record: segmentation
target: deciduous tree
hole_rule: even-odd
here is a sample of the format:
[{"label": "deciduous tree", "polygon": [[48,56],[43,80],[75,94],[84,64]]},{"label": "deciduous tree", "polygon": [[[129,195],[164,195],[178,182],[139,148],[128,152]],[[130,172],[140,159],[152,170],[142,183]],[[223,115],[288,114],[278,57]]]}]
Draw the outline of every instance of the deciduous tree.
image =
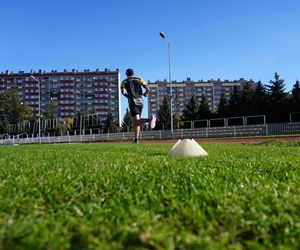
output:
[{"label": "deciduous tree", "polygon": [[115,132],[116,130],[116,129],[113,116],[111,112],[112,111],[109,111],[107,117],[106,122],[105,120],[104,131],[106,133],[111,132]]},{"label": "deciduous tree", "polygon": [[27,120],[31,120],[34,119],[33,116],[31,108],[21,103],[20,100],[17,95],[15,90],[9,90],[4,93],[0,94],[0,132],[3,133],[9,132],[7,130],[7,126],[10,124],[17,124]]}]

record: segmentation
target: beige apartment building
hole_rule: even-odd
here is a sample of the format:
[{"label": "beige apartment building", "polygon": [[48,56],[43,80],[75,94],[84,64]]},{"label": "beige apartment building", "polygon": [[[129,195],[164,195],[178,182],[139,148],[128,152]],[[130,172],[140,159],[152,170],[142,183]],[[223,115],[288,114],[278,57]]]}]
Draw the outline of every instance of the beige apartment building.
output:
[{"label": "beige apartment building", "polygon": [[[217,110],[220,100],[222,94],[224,94],[225,98],[229,99],[235,85],[240,90],[244,84],[247,83],[254,87],[258,84],[252,80],[248,81],[242,78],[238,80],[231,81],[227,80],[221,81],[220,79],[214,80],[213,79],[206,81],[201,80],[197,81],[192,81],[190,77],[185,80],[180,82],[174,81],[171,82],[173,97],[173,114],[180,114],[184,111],[185,106],[190,100],[193,95],[199,103],[203,94],[207,99],[210,110]],[[165,96],[170,97],[170,86],[168,80],[160,81],[159,80],[154,82],[148,82],[148,86],[150,87],[150,92],[148,100],[148,114],[157,113],[159,108],[162,103]]]}]

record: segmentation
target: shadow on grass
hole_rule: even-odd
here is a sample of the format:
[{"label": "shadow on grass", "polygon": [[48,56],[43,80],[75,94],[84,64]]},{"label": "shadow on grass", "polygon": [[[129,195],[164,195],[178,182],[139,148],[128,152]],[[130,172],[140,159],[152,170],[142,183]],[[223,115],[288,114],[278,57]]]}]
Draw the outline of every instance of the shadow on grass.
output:
[{"label": "shadow on grass", "polygon": [[300,141],[288,141],[272,140],[266,140],[268,141],[264,141],[255,143],[246,143],[244,144],[255,146],[266,146],[283,147],[291,147],[300,146]]},{"label": "shadow on grass", "polygon": [[162,152],[152,152],[147,154],[149,156],[168,156],[168,153]]}]

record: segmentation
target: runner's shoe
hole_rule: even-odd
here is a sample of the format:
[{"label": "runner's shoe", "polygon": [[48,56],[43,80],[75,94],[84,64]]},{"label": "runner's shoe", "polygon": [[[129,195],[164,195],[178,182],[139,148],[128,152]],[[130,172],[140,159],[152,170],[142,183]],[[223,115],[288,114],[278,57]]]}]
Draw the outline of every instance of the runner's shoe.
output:
[{"label": "runner's shoe", "polygon": [[156,115],[152,114],[152,117],[150,123],[150,128],[153,129],[155,128],[156,124],[156,119],[157,121]]},{"label": "runner's shoe", "polygon": [[132,144],[140,144],[139,140],[138,139],[134,139],[132,142]]}]

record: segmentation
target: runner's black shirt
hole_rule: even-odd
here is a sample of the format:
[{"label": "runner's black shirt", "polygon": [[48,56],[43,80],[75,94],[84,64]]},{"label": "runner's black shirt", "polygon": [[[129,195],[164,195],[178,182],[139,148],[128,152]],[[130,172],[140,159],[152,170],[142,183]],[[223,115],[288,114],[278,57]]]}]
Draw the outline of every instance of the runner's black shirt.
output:
[{"label": "runner's black shirt", "polygon": [[122,81],[121,86],[121,88],[125,88],[127,92],[129,98],[127,99],[136,99],[142,97],[143,92],[142,91],[142,86],[146,86],[146,84],[144,80],[142,78],[136,77],[132,76],[134,77],[129,77]]}]

